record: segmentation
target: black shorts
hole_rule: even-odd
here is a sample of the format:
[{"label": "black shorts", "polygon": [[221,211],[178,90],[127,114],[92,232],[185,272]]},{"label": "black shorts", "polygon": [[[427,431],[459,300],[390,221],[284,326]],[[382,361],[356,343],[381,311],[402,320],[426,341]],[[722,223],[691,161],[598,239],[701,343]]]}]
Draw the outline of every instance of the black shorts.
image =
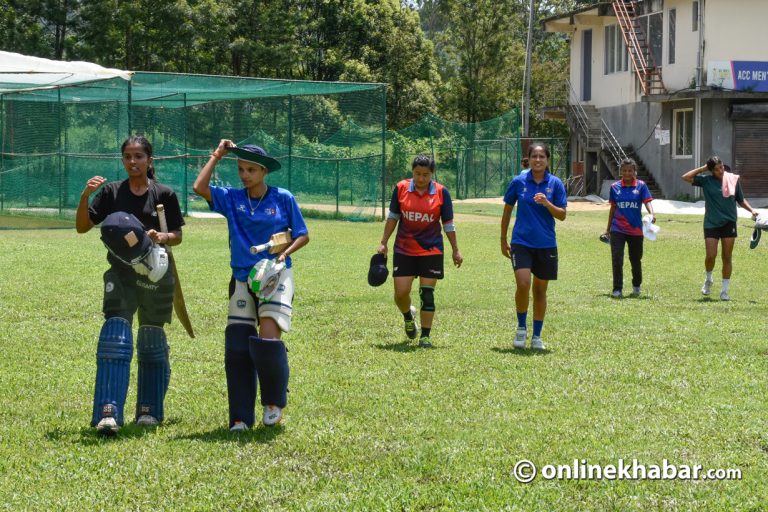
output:
[{"label": "black shorts", "polygon": [[393,264],[393,277],[411,277],[409,276],[429,278],[442,279],[444,275],[444,270],[443,255],[414,256],[410,256],[395,252]]},{"label": "black shorts", "polygon": [[515,244],[511,244],[512,265],[514,270],[523,269],[531,269],[532,274],[539,279],[544,280],[557,280],[558,268],[558,252],[556,247],[552,248],[531,248],[526,246]]},{"label": "black shorts", "polygon": [[147,276],[136,274],[132,269],[118,270],[112,268],[104,273],[104,288],[103,311],[105,318],[118,317],[124,318],[131,322],[134,314],[138,311],[139,325],[149,324],[161,327],[166,323],[170,323],[173,309],[173,299],[175,282],[173,269],[169,268],[163,277],[156,284],[149,280]]},{"label": "black shorts", "polygon": [[737,226],[736,222],[728,222],[723,225],[719,227],[713,228],[704,228],[704,238],[722,239],[723,238],[737,238]]}]

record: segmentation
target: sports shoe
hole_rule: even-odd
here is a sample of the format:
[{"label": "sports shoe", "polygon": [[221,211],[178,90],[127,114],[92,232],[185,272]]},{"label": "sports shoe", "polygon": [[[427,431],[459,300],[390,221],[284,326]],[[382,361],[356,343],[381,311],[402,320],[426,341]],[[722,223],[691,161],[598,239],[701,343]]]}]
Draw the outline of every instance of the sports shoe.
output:
[{"label": "sports shoe", "polygon": [[611,295],[612,297],[617,299],[622,298],[622,291],[620,290],[614,290]]},{"label": "sports shoe", "polygon": [[531,341],[531,348],[535,350],[545,350],[545,346],[541,337],[542,336],[537,336],[533,335]]},{"label": "sports shoe", "polygon": [[631,295],[635,297],[640,296],[641,294],[641,288],[638,286],[635,287],[633,286]]},{"label": "sports shoe", "polygon": [[526,345],[527,335],[527,329],[524,327],[518,327],[516,331],[515,337],[513,343],[513,347],[517,349],[524,349]]},{"label": "sports shoe", "polygon": [[710,295],[711,291],[711,287],[714,281],[707,279],[704,282],[703,287],[702,285],[701,293],[706,296]]},{"label": "sports shoe", "polygon": [[276,406],[268,405],[264,406],[263,413],[263,424],[266,426],[273,426],[281,422],[282,418],[282,409]]},{"label": "sports shoe", "polygon": [[420,337],[418,345],[422,348],[432,348],[432,346],[431,341],[429,337]]},{"label": "sports shoe", "polygon": [[140,416],[136,421],[136,424],[140,426],[157,426],[160,422],[153,416],[145,414]]},{"label": "sports shoe", "polygon": [[109,416],[101,419],[97,425],[96,428],[98,434],[104,436],[113,436],[117,434],[119,427],[114,417]]},{"label": "sports shoe", "polygon": [[720,300],[723,301],[730,301],[731,299],[728,292],[724,290],[720,292]]},{"label": "sports shoe", "polygon": [[415,320],[417,312],[415,306],[410,306],[410,312],[412,316],[412,320],[405,320],[404,323],[405,333],[409,339],[415,339],[418,333],[418,326],[416,320]]},{"label": "sports shoe", "polygon": [[235,421],[231,428],[230,427],[230,432],[242,432],[247,431],[249,427],[248,428],[247,424],[241,421]]}]

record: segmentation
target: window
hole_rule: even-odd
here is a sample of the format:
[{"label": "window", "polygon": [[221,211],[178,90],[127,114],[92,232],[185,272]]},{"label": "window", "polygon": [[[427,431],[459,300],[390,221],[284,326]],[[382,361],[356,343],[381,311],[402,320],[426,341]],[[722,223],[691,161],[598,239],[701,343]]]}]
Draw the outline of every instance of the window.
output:
[{"label": "window", "polygon": [[605,26],[604,35],[604,74],[609,74],[628,70],[628,56],[622,33],[618,25]]},{"label": "window", "polygon": [[668,39],[669,37],[668,45],[668,64],[675,64],[675,51],[676,13],[676,9],[670,9],[668,15]]},{"label": "window", "polygon": [[692,31],[696,32],[699,28],[699,1],[693,1],[692,6]]},{"label": "window", "polygon": [[683,109],[673,110],[673,139],[674,143],[673,150],[673,156],[679,158],[691,158],[693,153],[693,108],[689,109]]}]

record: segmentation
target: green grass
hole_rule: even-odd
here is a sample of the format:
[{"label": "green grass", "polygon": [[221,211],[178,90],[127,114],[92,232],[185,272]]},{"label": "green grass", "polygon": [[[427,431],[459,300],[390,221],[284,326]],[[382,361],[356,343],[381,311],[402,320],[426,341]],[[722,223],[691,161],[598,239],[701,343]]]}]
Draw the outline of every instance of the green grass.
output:
[{"label": "green grass", "polygon": [[[308,220],[312,242],[295,256],[296,287],[294,330],[286,336],[292,370],[285,426],[232,436],[226,429],[227,409],[223,356],[228,260],[226,224],[220,219],[187,219],[183,243],[175,251],[197,339],[190,340],[176,321],[168,328],[173,374],[166,405],[168,421],[157,429],[124,428],[116,439],[99,439],[89,427],[105,253],[96,230],[81,236],[72,231],[3,231],[0,267],[0,508],[11,510],[167,509],[220,510],[477,510],[764,510],[768,505],[768,407],[766,403],[766,246],[748,250],[749,223],[743,220],[735,253],[731,303],[701,299],[703,247],[700,217],[659,216],[660,240],[645,244],[643,297],[612,301],[609,249],[596,238],[605,225],[605,213],[573,213],[558,228],[561,279],[551,283],[544,337],[549,350],[542,354],[510,349],[515,326],[513,272],[499,250],[497,219],[458,222],[458,238],[466,262],[461,269],[450,268],[436,291],[437,315],[432,338],[436,348],[424,351],[405,341],[401,319],[392,302],[391,281],[376,289],[366,285],[367,263],[381,235],[382,224]],[[700,464],[707,468],[740,468],[741,481],[536,481],[526,485],[515,482],[510,473],[517,460],[528,459],[540,466],[584,459],[591,464],[616,464],[619,458],[650,464]],[[132,417],[136,371],[134,364],[126,413]]]}]

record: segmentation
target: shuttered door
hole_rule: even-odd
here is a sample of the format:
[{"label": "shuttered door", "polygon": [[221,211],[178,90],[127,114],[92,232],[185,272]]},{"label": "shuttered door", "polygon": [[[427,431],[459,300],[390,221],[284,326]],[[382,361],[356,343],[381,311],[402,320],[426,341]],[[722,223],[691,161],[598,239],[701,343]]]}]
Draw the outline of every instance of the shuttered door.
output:
[{"label": "shuttered door", "polygon": [[745,195],[749,197],[768,197],[768,119],[763,120],[739,120],[734,122],[734,168],[743,178],[742,185]]}]

